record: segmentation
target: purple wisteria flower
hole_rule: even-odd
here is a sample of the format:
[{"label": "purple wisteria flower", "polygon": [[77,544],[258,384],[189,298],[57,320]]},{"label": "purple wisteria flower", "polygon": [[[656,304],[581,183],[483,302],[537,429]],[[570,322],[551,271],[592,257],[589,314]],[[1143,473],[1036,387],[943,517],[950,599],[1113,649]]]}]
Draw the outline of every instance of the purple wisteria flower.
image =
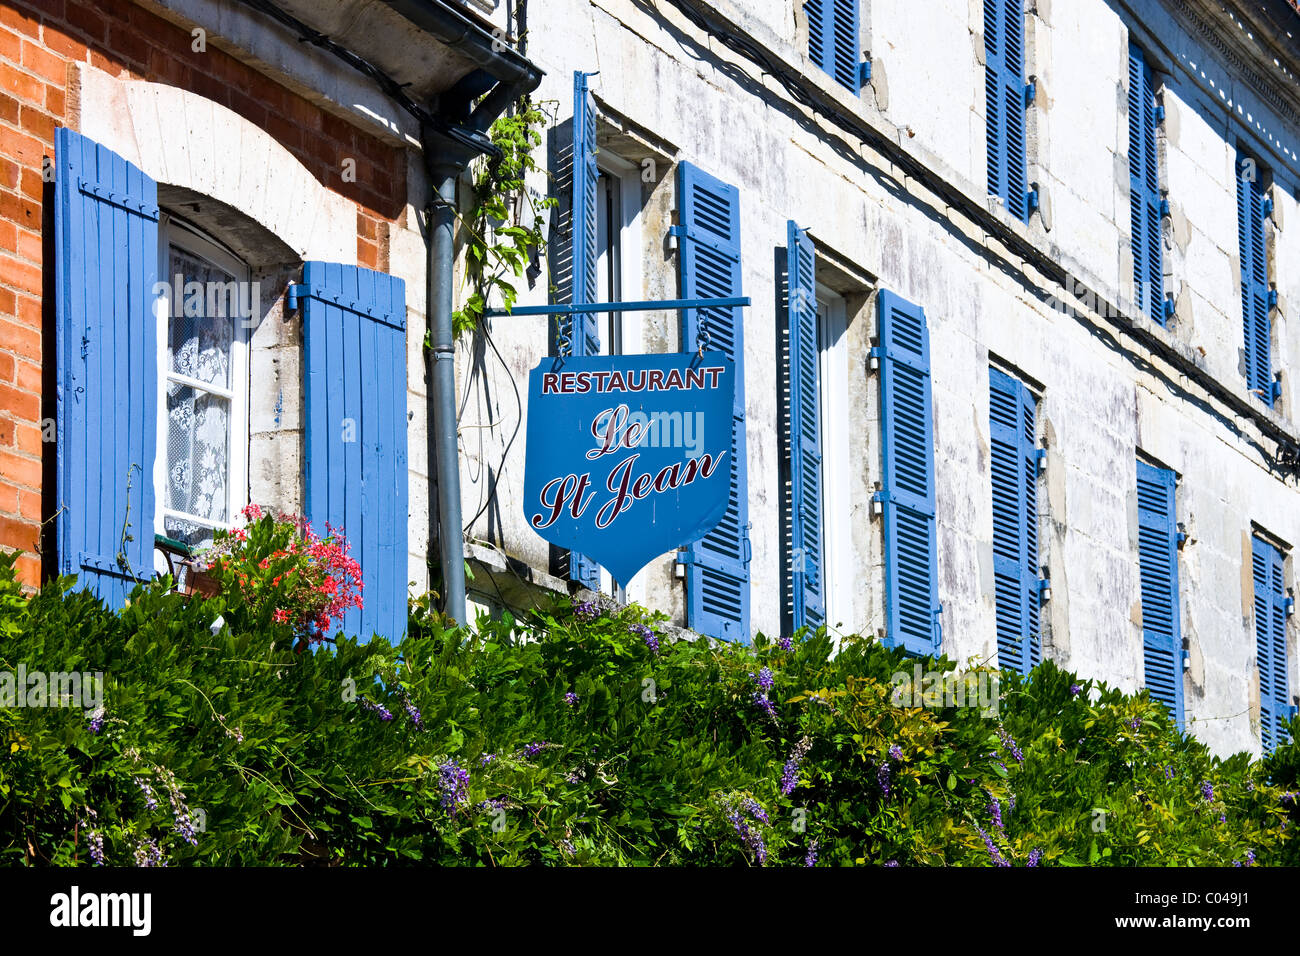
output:
[{"label": "purple wisteria flower", "polygon": [[652,628],[644,624],[637,623],[629,625],[630,632],[640,637],[653,655],[657,655],[660,649],[659,638]]},{"label": "purple wisteria flower", "polygon": [[1134,716],[1128,723],[1129,728],[1136,732],[1140,729],[1142,722],[1140,718]]},{"label": "purple wisteria flower", "polygon": [[1036,867],[1038,866],[1042,856],[1042,850],[1035,848],[1030,854],[1026,863],[1026,867]]},{"label": "purple wisteria flower", "polygon": [[480,766],[485,767],[497,758],[494,753],[486,753],[480,756]]},{"label": "purple wisteria flower", "polygon": [[804,860],[804,867],[815,867],[818,857],[818,840],[812,840],[807,849]]},{"label": "purple wisteria flower", "polygon": [[987,808],[994,826],[1000,830],[1004,829],[1002,814],[1001,805],[997,798],[990,795],[990,802]]},{"label": "purple wisteria flower", "polygon": [[1211,802],[1214,798],[1214,789],[1212,783],[1207,780],[1201,783],[1200,790],[1203,797],[1206,802]]},{"label": "purple wisteria flower", "polygon": [[92,734],[97,734],[101,731],[104,721],[106,712],[104,706],[96,707],[88,716],[90,717],[89,729]]},{"label": "purple wisteria flower", "polygon": [[762,692],[766,693],[770,691],[774,685],[774,681],[772,671],[764,666],[756,677],[753,673],[749,674],[750,679],[755,681]]},{"label": "purple wisteria flower", "polygon": [[378,715],[381,721],[387,722],[393,720],[393,715],[384,705],[371,701],[364,696],[358,697],[358,702],[363,708],[372,712]]},{"label": "purple wisteria flower", "polygon": [[1003,727],[999,727],[997,731],[999,737],[1003,745],[1016,761],[1023,764],[1024,760],[1024,755],[1016,742],[1007,731]]},{"label": "purple wisteria flower", "polygon": [[780,788],[783,796],[788,796],[798,786],[798,768],[811,747],[811,739],[805,735],[795,747],[785,764]]},{"label": "purple wisteria flower", "polygon": [[438,787],[441,792],[440,801],[441,808],[450,810],[454,817],[458,806],[466,802],[469,777],[468,771],[460,767],[454,759],[449,758],[438,765]]},{"label": "purple wisteria flower", "polygon": [[768,815],[764,808],[754,798],[748,798],[743,805],[745,810],[753,817],[766,824],[770,823]]},{"label": "purple wisteria flower", "polygon": [[888,797],[891,793],[890,764],[886,761],[882,761],[877,770],[877,782],[883,796]]},{"label": "purple wisteria flower", "polygon": [[752,695],[752,700],[754,704],[765,712],[770,718],[776,719],[776,714],[775,707],[767,695],[756,691]]},{"label": "purple wisteria flower", "polygon": [[573,605],[573,614],[580,620],[589,622],[594,620],[599,616],[600,612],[594,601],[586,601],[577,603]]},{"label": "purple wisteria flower", "polygon": [[414,727],[418,729],[422,726],[422,717],[420,712],[416,706],[405,693],[403,696],[403,708],[408,718]]},{"label": "purple wisteria flower", "polygon": [[145,809],[151,811],[157,808],[158,802],[152,789],[148,783],[138,776],[134,776],[133,781],[141,790],[144,794],[146,799]]},{"label": "purple wisteria flower", "polygon": [[87,830],[88,853],[95,866],[101,866],[105,864],[105,859],[102,832],[97,830]]},{"label": "purple wisteria flower", "polygon": [[892,860],[884,862],[884,867],[889,868],[898,868],[900,865],[897,860]]},{"label": "purple wisteria flower", "polygon": [[778,645],[782,651],[792,651],[793,644],[793,640],[792,636],[783,636],[778,641]]},{"label": "purple wisteria flower", "polygon": [[137,867],[164,867],[168,865],[164,859],[162,851],[154,839],[147,837],[137,843],[133,851],[133,859]]},{"label": "purple wisteria flower", "polygon": [[[726,804],[727,818],[741,839],[744,846],[756,859],[760,865],[765,865],[767,857],[765,842],[761,833],[746,820],[740,809]],[[762,807],[750,798],[744,807],[748,810],[751,805],[762,811]],[[766,823],[766,812],[761,819]]]},{"label": "purple wisteria flower", "polygon": [[888,756],[892,759],[898,761],[902,761],[903,757],[903,753],[901,749],[898,745],[894,744],[889,747],[888,752]]},{"label": "purple wisteria flower", "polygon": [[174,820],[173,830],[177,833],[188,843],[193,846],[197,845],[196,831],[190,809],[185,802],[185,794],[181,791],[173,773],[169,770],[162,768],[156,768],[161,781],[167,793]]},{"label": "purple wisteria flower", "polygon": [[578,696],[575,692],[569,691],[564,696],[565,703],[572,707],[572,706],[576,706],[579,700]]},{"label": "purple wisteria flower", "polygon": [[1082,691],[1082,687],[1076,683],[1070,686],[1069,692],[1072,697],[1079,695]]},{"label": "purple wisteria flower", "polygon": [[977,830],[984,842],[991,860],[996,866],[1003,867],[1008,867],[1012,865],[1003,857],[1001,852],[988,833],[977,826]]},{"label": "purple wisteria flower", "polygon": [[1170,780],[1174,779],[1174,771],[1171,765],[1167,765],[1165,768],[1165,773],[1166,779]]},{"label": "purple wisteria flower", "polygon": [[545,741],[540,742],[533,742],[524,746],[524,752],[527,757],[534,757],[544,749],[547,745]]}]

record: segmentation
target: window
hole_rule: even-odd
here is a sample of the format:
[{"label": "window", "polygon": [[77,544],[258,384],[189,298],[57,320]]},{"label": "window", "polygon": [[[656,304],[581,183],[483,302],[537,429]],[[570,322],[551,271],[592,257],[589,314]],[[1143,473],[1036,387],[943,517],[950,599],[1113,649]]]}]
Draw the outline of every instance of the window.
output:
[{"label": "window", "polygon": [[231,526],[234,516],[246,502],[248,352],[249,270],[234,255],[180,220],[162,216],[160,272],[171,291],[159,303],[158,453],[154,478],[158,505],[155,526],[158,533],[195,548],[211,542],[214,529]]},{"label": "window", "polygon": [[1280,392],[1280,385],[1274,381],[1271,364],[1271,336],[1270,309],[1273,304],[1267,267],[1265,223],[1269,210],[1262,185],[1262,170],[1253,158],[1239,150],[1236,161],[1237,201],[1246,380],[1248,389],[1271,407]]},{"label": "window", "polygon": [[820,333],[819,350],[820,373],[823,540],[826,620],[833,625],[848,624],[851,628],[855,621],[854,595],[861,588],[854,566],[850,528],[845,520],[828,520],[826,516],[848,516],[851,512],[849,497],[850,462],[848,452],[851,446],[848,416],[848,385],[847,310],[844,298],[819,285],[817,289]]},{"label": "window", "polygon": [[1025,81],[1024,52],[1024,17],[1021,0],[984,0],[985,38],[988,188],[991,194],[1000,198],[1011,215],[1026,222],[1032,210],[1027,186],[1026,113],[1030,92]]},{"label": "window", "polygon": [[902,647],[914,654],[937,654],[941,647],[938,598],[932,396],[928,331],[925,310],[884,289],[877,294],[879,345],[872,351],[880,366],[882,434],[883,488],[876,496],[883,513],[887,627],[885,641],[889,647]]},{"label": "window", "polygon": [[807,0],[804,7],[809,33],[809,56],[817,66],[830,75],[841,85],[857,94],[863,85],[864,75],[860,52],[860,21],[858,0]]},{"label": "window", "polygon": [[1178,536],[1175,503],[1176,476],[1172,470],[1154,466],[1139,460],[1137,464],[1137,488],[1142,621],[1145,683],[1152,698],[1168,706],[1180,730],[1184,726],[1183,659],[1180,625],[1179,584],[1177,552]]},{"label": "window", "polygon": [[1129,45],[1129,91],[1128,95],[1131,240],[1134,274],[1134,299],[1136,308],[1161,326],[1166,323],[1167,316],[1164,287],[1163,262],[1162,206],[1157,146],[1157,109],[1153,74],[1140,47]]},{"label": "window", "polygon": [[[602,149],[599,154],[596,202],[597,239],[596,244],[596,302],[617,302],[626,300],[625,292],[630,292],[633,299],[640,299],[642,257],[640,243],[641,184],[638,167]],[[641,312],[608,312],[596,317],[599,355],[637,354],[642,351],[641,328]],[[641,572],[630,582],[615,582],[607,570],[600,568],[600,590],[623,602],[644,602],[644,576]]]},{"label": "window", "polygon": [[1026,674],[1041,661],[1037,491],[1040,454],[1036,446],[1037,398],[1023,382],[995,368],[990,368],[990,420],[994,574],[998,657],[1000,666]]},{"label": "window", "polygon": [[1261,743],[1266,754],[1288,739],[1283,726],[1292,714],[1290,695],[1286,641],[1286,620],[1291,604],[1284,585],[1284,555],[1277,546],[1255,534],[1252,540],[1254,610],[1260,707]]}]

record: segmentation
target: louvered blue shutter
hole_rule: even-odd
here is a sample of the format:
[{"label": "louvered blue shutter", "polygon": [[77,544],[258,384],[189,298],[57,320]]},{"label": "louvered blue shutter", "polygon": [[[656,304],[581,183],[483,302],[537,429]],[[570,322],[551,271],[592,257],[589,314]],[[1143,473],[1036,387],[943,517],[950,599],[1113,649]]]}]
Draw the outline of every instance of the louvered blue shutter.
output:
[{"label": "louvered blue shutter", "polygon": [[376,634],[396,644],[405,634],[407,619],[407,538],[408,522],[406,318],[403,280],[386,274],[352,266],[307,261],[300,291],[304,340],[304,369],[306,516],[319,534],[326,534],[327,525],[345,533],[351,545],[351,556],[359,562],[363,577],[363,610],[350,609],[340,627],[345,633],[366,639]]},{"label": "louvered blue shutter", "polygon": [[1139,47],[1129,45],[1129,152],[1131,219],[1131,245],[1134,267],[1134,287],[1136,307],[1158,324],[1165,325],[1163,274],[1163,240],[1161,226],[1161,200],[1156,139],[1156,107],[1153,75]]},{"label": "louvered blue shutter", "polygon": [[[597,199],[599,174],[596,163],[595,106],[588,88],[588,73],[574,71],[574,84],[572,234],[572,264],[570,302],[575,305],[595,303],[598,296]],[[594,312],[572,316],[572,353],[576,356],[600,355],[598,316]],[[569,578],[592,590],[600,590],[600,568],[592,559],[578,552],[569,552]]]},{"label": "louvered blue shutter", "polygon": [[809,29],[809,55],[816,65],[831,76],[840,84],[856,94],[860,89],[860,33],[858,0],[807,0],[804,7]]},{"label": "louvered blue shutter", "polygon": [[[707,339],[706,348],[722,352],[735,362],[735,396],[731,445],[729,506],[718,526],[685,549],[682,558],[687,567],[687,625],[701,634],[748,643],[749,639],[749,547],[745,424],[743,315],[739,307],[682,310],[682,349],[694,350]],[[679,223],[673,230],[678,237],[681,296],[688,299],[742,296],[740,249],[739,190],[710,176],[692,164],[683,161],[678,168]]]},{"label": "louvered blue shutter", "polygon": [[1254,160],[1239,152],[1237,156],[1237,187],[1239,244],[1247,387],[1271,407],[1274,401],[1271,356],[1268,282],[1264,222],[1264,200],[1260,180],[1261,172]]},{"label": "louvered blue shutter", "polygon": [[1139,553],[1145,682],[1152,698],[1166,704],[1181,731],[1184,724],[1184,700],[1177,555],[1177,528],[1175,504],[1176,479],[1173,471],[1137,461]]},{"label": "louvered blue shutter", "polygon": [[153,577],[154,502],[153,476],[157,427],[157,320],[154,309],[159,257],[157,183],[113,152],[64,127],[56,132],[55,235],[57,387],[57,536],[59,573],[75,575],[110,606],[121,607],[136,580]]},{"label": "louvered blue shutter", "polygon": [[792,221],[788,223],[787,273],[788,278],[787,301],[789,384],[789,459],[791,549],[790,554],[792,626],[818,627],[826,621],[824,576],[818,322],[814,248],[808,234]]},{"label": "louvered blue shutter", "polygon": [[1026,222],[1029,215],[1027,184],[1026,136],[1026,85],[1024,75],[1024,18],[1020,0],[984,0],[986,72],[987,147],[989,192],[1003,199],[1009,214]]},{"label": "louvered blue shutter", "polygon": [[1288,739],[1283,726],[1289,718],[1290,706],[1289,680],[1286,650],[1286,611],[1287,597],[1284,585],[1284,557],[1279,549],[1258,537],[1253,537],[1253,570],[1255,623],[1257,643],[1257,660],[1260,688],[1261,738],[1264,752],[1268,753]]},{"label": "louvered blue shutter", "polygon": [[990,415],[995,597],[999,665],[1025,674],[1041,661],[1038,553],[1036,399],[1024,383],[997,369],[990,368]]},{"label": "louvered blue shutter", "polygon": [[883,508],[885,547],[887,624],[886,643],[919,654],[938,654],[940,647],[938,616],[932,401],[928,332],[924,310],[883,289],[878,294],[883,463]]}]

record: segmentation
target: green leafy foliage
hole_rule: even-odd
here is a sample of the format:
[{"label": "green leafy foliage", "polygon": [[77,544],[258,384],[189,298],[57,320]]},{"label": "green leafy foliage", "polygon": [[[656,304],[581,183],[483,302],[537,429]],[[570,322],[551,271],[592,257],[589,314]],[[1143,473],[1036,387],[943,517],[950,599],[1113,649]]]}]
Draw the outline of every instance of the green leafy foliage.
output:
[{"label": "green leafy foliage", "polygon": [[540,129],[548,117],[540,108],[525,97],[513,113],[498,118],[490,128],[490,138],[501,154],[483,162],[474,182],[471,207],[461,219],[467,280],[470,290],[463,308],[453,313],[453,329],[456,334],[478,328],[489,302],[498,297],[506,310],[511,309],[519,293],[511,279],[523,276],[530,262],[545,253],[544,220],[556,202],[552,196],[534,201],[527,189],[527,175],[541,171],[532,153],[542,140]]},{"label": "green leafy foliage", "polygon": [[809,632],[783,643],[756,636],[752,648],[657,639],[658,620],[635,608],[616,612],[564,602],[527,618],[480,619],[474,628],[454,628],[424,600],[412,606],[410,633],[399,647],[343,639],[298,652],[279,630],[242,625],[241,589],[210,599],[186,599],[159,584],[137,589],[120,615],[62,579],[29,598],[20,593],[9,561],[0,561],[0,671],[103,672],[103,712],[71,707],[0,708],[0,864],[69,865],[105,864],[555,865],[881,865],[1196,865],[1295,862],[1296,810],[1283,791],[1296,789],[1297,747],[1283,747],[1263,765],[1240,755],[1222,761],[1172,727],[1160,705],[1043,665],[1026,680],[1002,673],[996,717],[978,707],[897,707],[890,679],[916,662],[873,641]]}]

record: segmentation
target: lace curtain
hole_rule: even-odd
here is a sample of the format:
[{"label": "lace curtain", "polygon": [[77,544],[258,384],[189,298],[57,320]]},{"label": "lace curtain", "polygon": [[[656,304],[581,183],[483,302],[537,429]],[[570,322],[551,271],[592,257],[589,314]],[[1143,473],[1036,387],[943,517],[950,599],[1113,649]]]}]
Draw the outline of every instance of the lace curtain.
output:
[{"label": "lace curtain", "polygon": [[227,524],[231,403],[228,397],[171,378],[174,374],[226,391],[230,390],[234,318],[229,299],[213,315],[208,290],[221,297],[224,284],[234,281],[232,276],[212,265],[171,246],[169,281],[181,274],[183,287],[197,281],[203,291],[202,303],[197,295],[183,296],[177,301],[173,290],[166,359],[169,376],[166,385],[167,441],[167,470],[163,506],[166,512],[180,512],[201,519],[202,523],[171,514],[164,514],[165,533],[192,546],[200,546],[212,540],[212,525]]}]

